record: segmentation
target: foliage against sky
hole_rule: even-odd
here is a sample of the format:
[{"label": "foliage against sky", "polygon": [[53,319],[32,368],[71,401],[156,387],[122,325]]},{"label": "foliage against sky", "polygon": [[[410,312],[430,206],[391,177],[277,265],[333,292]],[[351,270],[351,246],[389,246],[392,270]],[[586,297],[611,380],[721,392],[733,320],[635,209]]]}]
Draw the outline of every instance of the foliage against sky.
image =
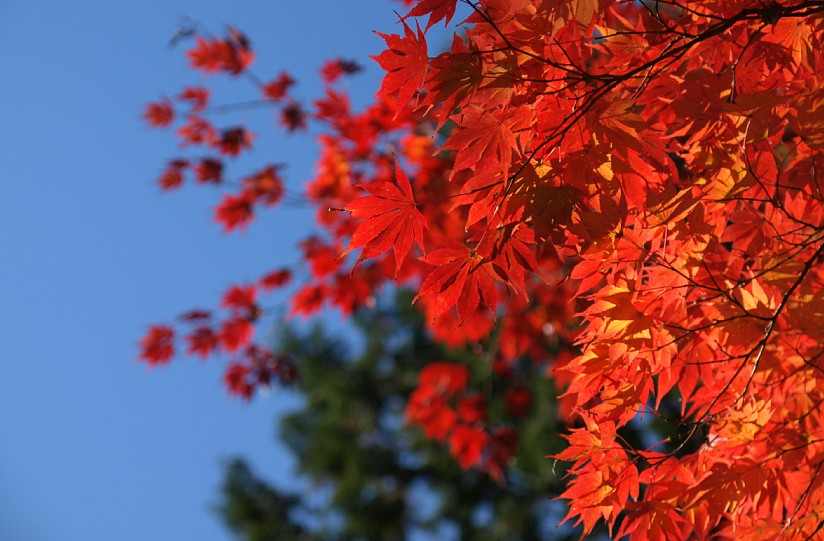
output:
[{"label": "foliage against sky", "polygon": [[[316,176],[305,185],[305,199],[317,209],[317,229],[301,243],[307,273],[292,289],[290,315],[310,315],[329,305],[348,315],[392,283],[411,284],[432,336],[449,344],[476,343],[486,355],[492,379],[523,358],[546,366],[545,373],[567,388],[561,402],[569,446],[555,457],[571,462],[571,476],[562,497],[570,503],[569,518],[589,530],[601,520],[617,533],[639,539],[708,538],[718,534],[744,539],[811,539],[824,528],[822,394],[824,247],[822,38],[824,1],[620,2],[605,0],[423,0],[409,3],[397,29],[380,33],[388,48],[374,58],[387,73],[380,90],[367,108],[354,112],[338,80],[357,71],[357,62],[336,59],[323,66],[325,95],[307,106],[292,96],[292,77],[284,73],[267,78],[253,72],[254,50],[243,32],[233,29],[220,39],[200,30],[188,53],[192,68],[247,80],[256,99],[270,104],[286,131],[304,130],[308,122],[322,126]],[[145,119],[157,127],[175,126],[183,144],[200,153],[172,159],[158,182],[168,190],[189,182],[230,187],[214,214],[227,232],[244,228],[263,208],[281,203],[285,193],[277,160],[229,181],[230,161],[253,146],[255,138],[242,124],[220,125],[206,88],[186,88],[177,97],[148,105]],[[249,398],[258,386],[295,378],[292,360],[254,341],[263,292],[287,286],[294,269],[277,268],[254,284],[237,285],[224,294],[221,313],[185,313],[182,329],[158,324],[144,338],[142,357],[152,365],[172,359],[180,332],[189,354],[207,356],[218,349],[232,357],[225,378],[230,391]],[[460,463],[505,481],[504,467],[511,458],[490,428],[461,423],[452,399],[465,383],[459,370],[436,363],[422,370],[406,416],[448,447]],[[660,442],[629,442],[621,428],[649,417],[670,423],[672,435]],[[426,32],[440,24],[457,26],[448,51],[434,54]],[[667,400],[680,401],[680,411],[664,411]]]}]

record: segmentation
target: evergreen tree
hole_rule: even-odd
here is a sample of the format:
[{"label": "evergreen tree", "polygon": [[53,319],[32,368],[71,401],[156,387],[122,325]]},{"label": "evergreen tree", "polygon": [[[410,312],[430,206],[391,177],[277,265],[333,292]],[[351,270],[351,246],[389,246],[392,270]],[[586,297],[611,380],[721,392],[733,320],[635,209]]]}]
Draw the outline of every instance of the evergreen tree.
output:
[{"label": "evergreen tree", "polygon": [[[280,334],[278,350],[293,357],[300,373],[296,387],[306,401],[301,409],[280,419],[280,438],[298,459],[298,469],[309,488],[299,492],[282,491],[257,478],[241,459],[228,464],[220,511],[230,528],[245,541],[305,540],[391,540],[402,539],[533,540],[575,537],[571,528],[555,528],[566,509],[549,498],[561,492],[562,464],[543,458],[548,453],[561,450],[556,402],[552,399],[557,393],[545,377],[532,377],[547,367],[527,360],[510,369],[506,377],[491,378],[489,361],[470,347],[451,349],[432,340],[425,330],[423,320],[411,305],[409,293],[401,293],[391,305],[358,312],[354,320],[363,344],[343,344],[317,326],[304,334],[288,327]],[[483,393],[488,402],[484,421],[488,429],[513,427],[518,438],[517,450],[496,480],[481,470],[463,470],[442,444],[425,437],[421,429],[405,423],[405,407],[425,365],[443,361],[470,368],[469,386]]]}]

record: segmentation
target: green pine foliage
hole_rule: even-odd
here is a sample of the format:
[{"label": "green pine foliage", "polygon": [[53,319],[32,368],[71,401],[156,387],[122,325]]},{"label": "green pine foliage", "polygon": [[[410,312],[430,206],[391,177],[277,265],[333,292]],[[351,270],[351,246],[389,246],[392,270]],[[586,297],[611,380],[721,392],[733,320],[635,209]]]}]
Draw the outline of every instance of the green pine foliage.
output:
[{"label": "green pine foliage", "polygon": [[[507,411],[497,378],[491,378],[489,360],[474,352],[474,348],[449,349],[430,339],[408,293],[402,291],[391,304],[358,313],[354,319],[361,343],[355,347],[332,337],[318,325],[306,333],[288,327],[281,332],[277,350],[294,357],[299,373],[297,388],[305,400],[302,408],[280,420],[279,431],[282,442],[294,453],[305,489],[293,492],[279,490],[256,478],[244,461],[233,461],[227,468],[220,513],[239,539],[246,541],[453,539],[495,541],[523,541],[576,538],[571,527],[556,528],[565,511],[561,503],[550,499],[560,493],[563,464],[544,457],[563,448],[554,398],[558,393],[546,377],[530,377],[530,371],[547,370],[526,360],[517,369],[534,400],[527,414],[515,420]],[[482,471],[462,470],[443,444],[425,438],[421,429],[405,424],[404,408],[422,367],[436,361],[463,363],[471,369],[471,385],[488,395],[488,421],[499,426],[509,423],[519,434],[518,451],[505,473],[506,481],[498,484]]]}]

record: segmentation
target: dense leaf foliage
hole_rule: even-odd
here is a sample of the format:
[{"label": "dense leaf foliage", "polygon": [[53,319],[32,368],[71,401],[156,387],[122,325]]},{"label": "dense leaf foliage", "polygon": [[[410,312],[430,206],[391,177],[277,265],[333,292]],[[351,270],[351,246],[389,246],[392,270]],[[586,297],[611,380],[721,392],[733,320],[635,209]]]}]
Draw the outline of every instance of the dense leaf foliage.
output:
[{"label": "dense leaf foliage", "polygon": [[[626,2],[606,0],[410,0],[397,34],[380,33],[388,48],[374,58],[387,73],[372,105],[355,112],[331,75],[324,95],[307,111],[290,96],[291,77],[285,73],[265,84],[250,78],[290,132],[316,120],[323,128],[317,172],[304,191],[316,209],[319,230],[301,245],[310,274],[292,295],[292,314],[311,314],[330,304],[346,314],[371,302],[380,289],[395,282],[412,285],[432,336],[449,344],[475,343],[485,352],[492,380],[524,358],[544,364],[565,391],[561,409],[569,446],[556,457],[572,464],[563,498],[569,502],[569,518],[588,532],[602,521],[618,536],[646,539],[772,538],[809,539],[824,532],[824,441],[822,413],[824,398],[824,194],[824,88],[822,84],[824,1]],[[472,428],[484,398],[467,394],[460,370],[436,364],[423,370],[406,417],[446,444],[462,466],[481,469],[496,477],[505,458],[489,461],[501,444],[493,430]],[[216,127],[209,116],[207,91],[186,88],[177,98],[148,105],[145,120],[161,128],[179,121],[181,142],[214,151],[207,161],[183,157],[172,159],[158,182],[169,190],[188,181],[221,184],[226,162],[252,146],[255,138],[242,126]],[[252,343],[259,307],[253,294],[237,304],[226,302],[223,321],[190,318],[186,337],[192,353],[205,355],[214,348],[241,355],[226,378],[233,392],[249,397],[256,386],[295,376],[289,361]],[[284,186],[275,165],[268,175],[252,174],[215,209],[226,231],[246,226],[262,206],[278,204]],[[189,55],[193,68],[236,76],[247,74],[254,56],[247,38],[233,29],[225,39],[199,37]],[[153,364],[173,357],[174,328],[155,325],[143,341],[142,358]],[[661,441],[630,441],[621,430],[651,418],[669,424],[669,436]],[[450,49],[433,57],[426,35],[439,23],[457,25]],[[273,285],[266,277],[251,290]]]}]

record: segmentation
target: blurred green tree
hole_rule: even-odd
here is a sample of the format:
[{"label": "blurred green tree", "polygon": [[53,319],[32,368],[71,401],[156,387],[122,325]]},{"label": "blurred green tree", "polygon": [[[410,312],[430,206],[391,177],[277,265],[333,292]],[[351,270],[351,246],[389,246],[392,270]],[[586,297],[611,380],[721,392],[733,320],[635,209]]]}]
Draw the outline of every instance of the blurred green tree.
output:
[{"label": "blurred green tree", "polygon": [[[304,400],[303,407],[279,420],[280,439],[296,456],[304,491],[283,491],[258,478],[241,458],[228,463],[219,512],[238,538],[250,541],[300,540],[399,540],[403,539],[530,540],[574,538],[581,534],[568,527],[555,528],[565,512],[565,505],[548,499],[562,490],[563,465],[543,457],[562,448],[555,391],[549,379],[530,375],[547,368],[527,360],[510,370],[506,378],[490,378],[490,362],[471,347],[451,349],[433,341],[425,330],[423,319],[411,304],[409,292],[402,292],[388,305],[359,311],[354,319],[360,344],[344,343],[317,326],[303,333],[287,326],[279,337],[277,351],[293,356],[300,372],[296,387]],[[518,438],[517,449],[498,479],[475,469],[463,470],[442,444],[425,437],[421,428],[407,425],[404,411],[423,367],[437,361],[469,367],[469,385],[484,391],[487,401],[485,424],[500,428],[510,424]]]}]

